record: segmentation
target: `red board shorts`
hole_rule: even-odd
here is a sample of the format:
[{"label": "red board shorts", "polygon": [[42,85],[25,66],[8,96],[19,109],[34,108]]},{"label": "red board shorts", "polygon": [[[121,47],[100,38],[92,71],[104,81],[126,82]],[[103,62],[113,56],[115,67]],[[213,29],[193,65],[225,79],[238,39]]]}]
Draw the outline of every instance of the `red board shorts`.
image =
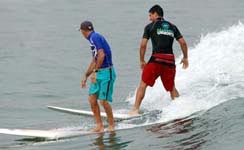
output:
[{"label": "red board shorts", "polygon": [[146,83],[148,85],[152,87],[154,84],[156,79],[160,76],[164,87],[166,90],[167,91],[172,91],[173,89],[175,76],[176,70],[175,66],[169,66],[161,64],[155,63],[147,63],[143,70],[142,77],[142,81]]}]

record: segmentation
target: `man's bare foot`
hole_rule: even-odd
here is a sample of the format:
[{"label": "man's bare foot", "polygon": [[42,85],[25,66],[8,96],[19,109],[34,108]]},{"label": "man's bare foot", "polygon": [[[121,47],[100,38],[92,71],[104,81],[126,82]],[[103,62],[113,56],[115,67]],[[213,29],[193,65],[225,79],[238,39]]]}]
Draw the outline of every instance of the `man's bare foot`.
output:
[{"label": "man's bare foot", "polygon": [[105,130],[112,132],[110,131],[114,131],[114,129],[115,131],[114,126],[110,126]]},{"label": "man's bare foot", "polygon": [[90,132],[103,132],[104,130],[104,128],[102,127],[97,127],[95,128],[90,130]]},{"label": "man's bare foot", "polygon": [[130,116],[134,116],[139,115],[139,110],[135,109],[134,109],[127,114]]},{"label": "man's bare foot", "polygon": [[173,95],[175,96],[171,96],[171,99],[172,101],[179,97],[179,95]]}]

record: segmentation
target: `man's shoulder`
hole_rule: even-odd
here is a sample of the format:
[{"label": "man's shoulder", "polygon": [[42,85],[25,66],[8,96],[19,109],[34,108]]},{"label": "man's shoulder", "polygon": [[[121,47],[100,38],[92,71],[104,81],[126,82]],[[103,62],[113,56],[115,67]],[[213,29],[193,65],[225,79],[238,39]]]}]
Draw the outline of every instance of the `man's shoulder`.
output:
[{"label": "man's shoulder", "polygon": [[98,40],[104,37],[100,34],[96,32],[93,32],[90,38],[92,41]]},{"label": "man's shoulder", "polygon": [[98,33],[94,31],[91,36],[93,38],[99,37],[102,36]]},{"label": "man's shoulder", "polygon": [[162,21],[166,23],[167,23],[172,26],[175,27],[176,27],[176,25],[169,21],[165,20]]},{"label": "man's shoulder", "polygon": [[169,21],[165,20],[156,20],[158,21],[154,21],[149,23],[144,27],[149,29],[153,27],[152,26],[156,25],[154,24],[160,25],[158,24],[166,23],[173,27],[176,27],[176,25]]},{"label": "man's shoulder", "polygon": [[151,28],[154,23],[155,22],[151,22],[147,24],[146,24],[145,28]]}]

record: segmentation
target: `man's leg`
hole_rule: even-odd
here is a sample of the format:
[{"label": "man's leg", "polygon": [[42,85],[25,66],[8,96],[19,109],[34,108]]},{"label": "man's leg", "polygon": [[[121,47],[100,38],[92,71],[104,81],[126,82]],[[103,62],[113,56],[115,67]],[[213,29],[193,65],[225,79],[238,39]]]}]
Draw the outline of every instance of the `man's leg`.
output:
[{"label": "man's leg", "polygon": [[129,112],[129,115],[134,115],[139,114],[139,109],[142,101],[145,95],[146,90],[147,86],[148,85],[144,82],[142,80],[137,90],[136,96],[136,100],[133,108],[131,112]]},{"label": "man's leg", "polygon": [[177,97],[179,97],[179,93],[177,89],[175,88],[175,84],[173,87],[173,90],[171,91],[170,92],[171,99],[173,100]]},{"label": "man's leg", "polygon": [[163,74],[161,76],[161,80],[163,84],[165,89],[170,92],[171,99],[173,100],[177,97],[179,97],[179,93],[177,89],[175,87],[175,78],[176,68],[174,67],[163,66],[162,69]]},{"label": "man's leg", "polygon": [[100,113],[100,109],[98,104],[97,101],[97,95],[95,94],[93,94],[89,96],[89,101],[91,106],[92,112],[93,110],[94,118],[95,120],[97,125],[96,128],[95,128],[90,131],[96,132],[100,132],[104,131],[104,129]]},{"label": "man's leg", "polygon": [[108,101],[104,100],[100,100],[100,104],[103,106],[107,116],[108,120],[109,127],[108,128],[109,131],[113,131],[114,129],[114,120],[113,115],[112,108],[109,103]]}]

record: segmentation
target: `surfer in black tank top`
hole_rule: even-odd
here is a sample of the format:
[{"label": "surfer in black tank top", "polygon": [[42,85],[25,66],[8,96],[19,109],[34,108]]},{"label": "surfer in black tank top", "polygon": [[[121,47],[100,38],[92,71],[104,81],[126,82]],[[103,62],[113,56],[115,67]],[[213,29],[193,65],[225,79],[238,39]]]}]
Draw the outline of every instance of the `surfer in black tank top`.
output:
[{"label": "surfer in black tank top", "polygon": [[[129,114],[132,115],[138,114],[141,103],[144,97],[147,86],[153,86],[156,79],[160,76],[165,89],[170,92],[172,100],[180,95],[175,87],[174,79],[175,77],[175,61],[172,47],[174,39],[178,41],[181,47],[183,53],[183,57],[181,61],[183,64],[183,68],[186,69],[188,65],[187,45],[183,37],[177,27],[173,24],[163,19],[163,9],[158,5],[154,5],[149,11],[149,17],[152,22],[145,27],[143,36],[140,47],[140,64],[143,71],[142,75],[142,79],[136,93],[136,100],[133,109]],[[152,45],[152,55],[147,64],[144,59],[147,46],[148,39],[151,39]]]}]

